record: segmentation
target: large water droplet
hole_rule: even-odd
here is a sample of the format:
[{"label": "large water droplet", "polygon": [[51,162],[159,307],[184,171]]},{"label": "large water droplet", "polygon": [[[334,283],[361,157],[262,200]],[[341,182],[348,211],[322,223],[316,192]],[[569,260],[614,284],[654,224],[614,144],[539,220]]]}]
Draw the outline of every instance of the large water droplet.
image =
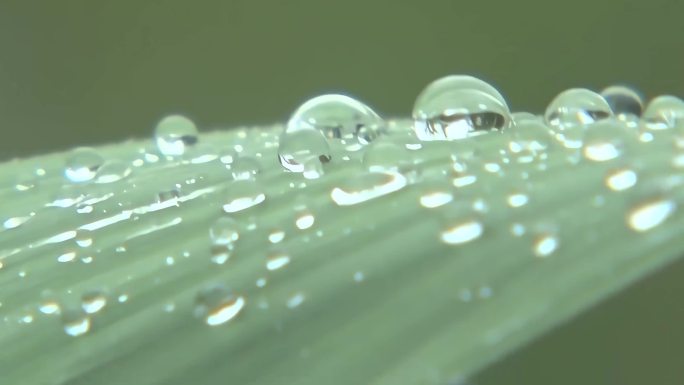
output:
[{"label": "large water droplet", "polygon": [[551,126],[562,130],[574,126],[591,124],[603,119],[611,117],[613,113],[607,101],[600,95],[587,89],[573,88],[562,92],[552,100],[546,110],[545,115],[546,122]]},{"label": "large water droplet", "polygon": [[312,168],[313,164],[306,164],[313,161],[318,164],[329,162],[331,158],[330,149],[327,141],[321,131],[311,128],[303,128],[290,131],[285,131],[280,137],[278,152],[279,163],[290,172],[305,172],[305,164]]},{"label": "large water droplet", "polygon": [[194,315],[199,318],[203,319],[205,323],[211,326],[215,326],[223,324],[231,320],[237,316],[244,307],[246,302],[244,297],[234,294],[231,290],[220,284],[216,284],[204,288],[199,291],[195,299],[195,304]]},{"label": "large water droplet", "polygon": [[161,154],[168,156],[179,156],[184,154],[188,146],[194,145],[198,140],[198,131],[194,122],[184,116],[178,115],[173,115],[163,118],[157,125],[155,131],[155,137],[157,146]]},{"label": "large water droplet", "polygon": [[94,149],[88,148],[78,148],[71,153],[67,160],[64,174],[66,178],[73,182],[78,183],[90,181],[96,176],[98,170],[104,162],[104,160]]},{"label": "large water droplet", "polygon": [[501,94],[490,85],[478,79],[468,76],[453,75],[439,79],[429,84],[418,96],[413,108],[414,129],[417,137],[423,141],[446,140],[456,140],[493,130],[502,130],[509,126],[511,121],[510,112]]},{"label": "large water droplet", "polygon": [[327,138],[340,140],[348,150],[356,150],[372,141],[384,131],[384,122],[371,108],[360,102],[347,96],[335,94],[328,94],[316,97],[307,101],[296,110],[288,122],[286,132],[292,132],[304,129],[317,129]]},{"label": "large water droplet", "polygon": [[601,95],[607,101],[616,117],[621,120],[626,120],[630,115],[638,117],[642,114],[643,108],[643,100],[640,94],[631,88],[619,85],[615,85],[606,88],[601,91]]},{"label": "large water droplet", "polygon": [[660,130],[672,128],[684,122],[684,101],[674,96],[666,95],[655,97],[648,105],[642,116],[642,120],[644,127],[650,130]]},{"label": "large water droplet", "polygon": [[289,255],[282,251],[272,251],[267,257],[266,266],[269,271],[272,271],[280,269],[289,264],[291,259]]}]

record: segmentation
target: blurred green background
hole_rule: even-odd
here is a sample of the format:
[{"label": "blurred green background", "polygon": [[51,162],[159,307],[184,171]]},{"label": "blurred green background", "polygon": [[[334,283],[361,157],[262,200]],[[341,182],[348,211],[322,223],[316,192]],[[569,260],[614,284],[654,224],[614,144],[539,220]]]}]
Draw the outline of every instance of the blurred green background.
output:
[{"label": "blurred green background", "polygon": [[616,82],[628,82],[648,94],[671,93],[684,96],[684,3],[680,0],[601,1],[583,0],[562,3],[545,0],[491,1],[438,1],[352,0],[333,2],[316,0],[164,1],[100,1],[74,0],[33,2],[4,0],[0,4],[0,129],[4,135],[0,143],[0,158],[28,155],[76,146],[148,136],[157,120],[166,113],[179,112],[194,118],[202,128],[283,121],[305,99],[323,92],[344,92],[357,97],[386,115],[409,115],[415,96],[430,80],[451,73],[468,73],[488,80],[503,92],[513,109],[541,112],[554,95],[566,88],[578,86],[597,88]]},{"label": "blurred green background", "polygon": [[[2,0],[0,10],[0,160],[75,147],[149,136],[157,120],[168,113],[183,113],[194,119],[202,129],[283,121],[298,104],[320,93],[343,92],[361,99],[386,116],[408,116],[415,96],[430,81],[445,74],[464,73],[480,77],[499,87],[513,109],[541,112],[554,95],[569,87],[601,88],[617,82],[633,85],[649,96],[666,93],[684,96],[684,0],[644,0],[555,2],[546,0],[493,1],[358,1],[331,2],[318,0],[164,1],[96,1],[76,0],[30,2]],[[684,291],[684,263],[680,263],[581,317],[476,377],[476,384],[683,384],[684,309],[679,299]]]}]

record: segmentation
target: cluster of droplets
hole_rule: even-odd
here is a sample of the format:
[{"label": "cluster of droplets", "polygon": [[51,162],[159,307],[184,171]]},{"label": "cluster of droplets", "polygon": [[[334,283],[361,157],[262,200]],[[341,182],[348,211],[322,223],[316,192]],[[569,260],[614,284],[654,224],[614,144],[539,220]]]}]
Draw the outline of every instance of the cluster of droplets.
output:
[{"label": "cluster of droplets", "polygon": [[[236,132],[230,144],[200,143],[196,123],[182,115],[171,115],[158,122],[154,134],[154,145],[140,149],[134,160],[112,159],[89,147],[73,150],[61,172],[68,183],[45,208],[74,209],[87,223],[31,244],[31,249],[73,242],[52,256],[60,265],[97,264],[94,255],[104,254],[94,239],[120,221],[129,221],[134,229],[114,251],[126,255],[128,244],[185,225],[186,217],[173,211],[184,204],[202,211],[201,201],[208,195],[220,196],[221,204],[211,208],[214,221],[203,230],[210,268],[229,271],[242,252],[254,247],[256,237],[263,253],[257,277],[250,281],[252,291],[266,289],[282,273],[297,268],[297,253],[290,249],[290,244],[328,236],[327,214],[344,216],[371,201],[385,205],[380,198],[401,191],[413,196],[414,208],[439,219],[433,240],[448,249],[481,245],[493,226],[487,218],[505,213],[512,219],[504,232],[528,245],[529,255],[541,259],[550,258],[564,247],[562,227],[532,219],[549,200],[539,192],[547,169],[561,163],[595,167],[602,172],[602,192],[591,201],[596,208],[605,203],[607,194],[629,194],[644,178],[638,164],[629,160],[647,143],[659,146],[662,132],[674,132],[678,142],[661,147],[680,156],[672,166],[684,168],[684,101],[674,96],[658,96],[646,104],[639,93],[626,86],[611,86],[599,92],[578,88],[563,91],[552,100],[542,115],[511,111],[501,93],[488,83],[470,76],[454,75],[432,81],[417,97],[410,122],[384,119],[369,106],[345,95],[331,94],[314,97],[296,109],[285,126],[253,137],[243,130]],[[236,318],[250,302],[265,310],[268,302],[253,298],[238,283],[237,292],[219,283],[197,288],[191,313],[207,325],[219,326]],[[105,291],[82,291],[78,304],[65,304],[51,297],[42,301],[39,312],[47,316],[60,315],[65,333],[76,338],[93,330],[93,320],[116,303]],[[672,217],[678,203],[660,190],[632,201],[623,222],[632,232],[647,233]],[[314,204],[287,204],[287,215],[263,202],[272,196],[289,200],[295,191],[310,186],[327,190],[326,215],[322,215]],[[132,178],[133,174],[150,168],[170,181],[147,201],[138,202],[130,191],[146,186],[146,177]],[[42,214],[30,211],[5,218],[0,232],[24,227]],[[18,177],[14,188],[19,192],[31,191],[46,171],[42,169]],[[282,302],[286,309],[298,308],[310,300],[310,293],[296,289]],[[175,266],[194,255],[186,251],[161,256],[165,267]],[[354,269],[348,282],[357,284],[372,279],[365,271]],[[261,216],[287,217],[286,221],[264,230]],[[382,215],[392,218],[401,208],[387,204]],[[265,183],[274,175],[287,181],[284,187]],[[484,285],[477,296],[487,299],[494,291]],[[358,230],[347,226],[341,234],[353,238]],[[193,168],[199,164],[206,164],[210,178]],[[166,312],[175,312],[176,304],[170,301],[163,307]],[[359,228],[374,232],[372,225],[355,222]],[[448,167],[439,169],[430,166],[446,160]],[[17,275],[24,280],[31,271],[21,270]],[[128,302],[128,295],[120,295],[118,304]],[[341,170],[345,173],[327,175],[328,170]],[[28,324],[34,319],[26,315],[21,321]],[[180,170],[188,171],[180,176],[168,176]],[[564,188],[573,188],[572,180],[564,182]]]}]

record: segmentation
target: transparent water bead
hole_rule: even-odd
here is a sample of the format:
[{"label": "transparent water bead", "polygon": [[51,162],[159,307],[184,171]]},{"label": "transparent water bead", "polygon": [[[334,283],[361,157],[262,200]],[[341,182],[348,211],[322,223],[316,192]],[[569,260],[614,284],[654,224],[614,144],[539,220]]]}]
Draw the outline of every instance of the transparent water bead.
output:
[{"label": "transparent water bead", "polygon": [[313,162],[319,165],[331,161],[331,156],[330,149],[326,139],[321,131],[311,128],[302,128],[283,132],[280,137],[278,151],[278,158],[281,165],[287,170],[293,172],[304,172],[307,167],[310,169],[317,169],[316,165],[310,162]]},{"label": "transparent water bead", "polygon": [[226,190],[225,204],[223,206],[223,210],[228,213],[235,213],[252,207],[265,201],[266,196],[260,184],[254,180],[248,179],[250,180],[239,180],[235,181],[229,185]]},{"label": "transparent water bead", "polygon": [[586,159],[597,162],[602,162],[616,159],[624,153],[630,143],[630,139],[623,126],[619,124],[613,119],[607,119],[591,125],[587,127],[584,134],[583,147],[583,154]]},{"label": "transparent water bead", "polygon": [[221,245],[223,246],[234,247],[235,242],[239,239],[240,234],[238,222],[232,218],[226,217],[221,217],[214,222],[210,228],[209,231],[210,238],[213,245]]},{"label": "transparent water bead", "polygon": [[676,205],[674,201],[665,199],[659,199],[643,203],[633,208],[627,215],[627,225],[633,230],[639,232],[645,232],[655,228],[667,220],[674,212],[676,208]]},{"label": "transparent water bead", "polygon": [[528,155],[535,155],[543,152],[549,148],[553,142],[553,137],[552,133],[549,129],[539,118],[520,121],[508,131],[513,136],[509,144],[509,149],[512,153],[517,154],[522,153]]},{"label": "transparent water bead", "polygon": [[258,161],[254,158],[247,156],[241,156],[236,159],[233,163],[231,169],[232,175],[235,180],[244,180],[253,179],[259,172],[261,167]]},{"label": "transparent water bead", "polygon": [[612,109],[606,100],[600,95],[587,89],[577,88],[573,88],[562,92],[554,98],[548,106],[545,113],[545,119],[548,125],[560,130],[581,125],[588,125],[613,116]]},{"label": "transparent water bead", "polygon": [[384,120],[368,106],[350,97],[337,94],[326,94],[310,99],[299,107],[290,118],[287,125],[286,132],[293,132],[305,129],[314,129],[320,131],[326,138],[340,140],[345,146],[347,150],[356,150],[372,141],[384,131]]},{"label": "transparent water bead", "polygon": [[179,156],[184,154],[189,146],[196,144],[198,140],[198,131],[195,123],[191,120],[181,115],[171,115],[162,119],[157,125],[155,131],[155,138],[157,146],[161,154],[168,156]]},{"label": "transparent water bead", "polygon": [[99,290],[92,290],[84,293],[81,297],[81,305],[83,309],[86,313],[91,314],[98,312],[106,306],[107,302],[107,297],[103,291]]},{"label": "transparent water bead", "polygon": [[417,138],[424,141],[445,140],[456,140],[494,130],[502,130],[508,127],[511,121],[510,112],[501,94],[488,84],[476,78],[455,75],[439,79],[428,85],[418,96],[413,109],[414,128]]},{"label": "transparent water bead", "polygon": [[605,88],[600,93],[608,103],[616,117],[621,120],[626,120],[630,116],[641,116],[644,104],[641,95],[629,87],[618,85]]},{"label": "transparent water bead", "polygon": [[667,95],[663,95],[655,98],[649,102],[641,118],[644,127],[649,130],[661,130],[673,128],[679,125],[682,126],[684,123],[684,101],[674,96]]},{"label": "transparent water bead", "polygon": [[411,164],[411,155],[408,149],[392,142],[383,140],[378,140],[369,146],[366,150],[363,156],[362,161],[367,170],[372,172],[376,171],[380,172],[389,171],[401,171]]},{"label": "transparent water bead", "polygon": [[103,157],[97,153],[93,148],[79,148],[74,150],[67,160],[64,172],[65,177],[72,182],[77,183],[87,182],[93,179],[104,162]]},{"label": "transparent water bead", "polygon": [[231,290],[221,284],[214,284],[201,289],[196,296],[195,301],[194,315],[199,318],[203,319],[206,324],[210,326],[215,326],[223,324],[233,319],[239,314],[246,304],[244,297],[237,295]]},{"label": "transparent water bead", "polygon": [[90,330],[91,324],[89,316],[80,308],[69,308],[62,311],[62,315],[61,317],[64,330],[69,336],[76,337],[86,334]]},{"label": "transparent water bead", "polygon": [[122,161],[118,160],[109,160],[104,163],[99,169],[96,174],[95,184],[96,183],[100,184],[113,183],[123,179],[127,177],[131,174],[131,167],[126,163]]},{"label": "transparent water bead", "polygon": [[330,195],[334,203],[340,206],[348,206],[362,203],[391,193],[400,190],[407,185],[407,179],[401,174],[393,172],[365,172],[357,175],[345,181],[338,187],[333,188]]}]

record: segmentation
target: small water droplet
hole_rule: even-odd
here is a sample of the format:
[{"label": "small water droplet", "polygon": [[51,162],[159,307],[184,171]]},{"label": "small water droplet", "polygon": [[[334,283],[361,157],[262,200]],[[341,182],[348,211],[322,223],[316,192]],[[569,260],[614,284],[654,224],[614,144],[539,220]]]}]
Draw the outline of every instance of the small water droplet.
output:
[{"label": "small water droplet", "polygon": [[422,206],[428,208],[436,208],[445,205],[453,200],[453,196],[450,192],[446,191],[433,191],[427,193],[420,196],[419,201]]},{"label": "small water droplet", "polygon": [[244,297],[234,294],[231,290],[220,284],[214,284],[201,289],[198,293],[195,299],[195,304],[194,315],[199,318],[203,319],[205,323],[211,326],[215,326],[223,324],[233,319],[239,314],[246,304]]},{"label": "small water droplet", "polygon": [[322,164],[331,161],[331,156],[330,149],[327,140],[320,131],[313,128],[304,127],[293,129],[284,132],[280,137],[278,151],[278,156],[280,164],[287,170],[293,172],[305,172],[308,166],[309,170],[317,170]]},{"label": "small water droplet", "polygon": [[545,115],[546,122],[551,126],[561,130],[580,125],[587,125],[611,117],[613,113],[607,101],[600,95],[587,89],[577,88],[573,88],[562,92],[552,100],[546,110]]},{"label": "small water droplet", "polygon": [[227,188],[225,202],[222,209],[227,213],[234,213],[239,212],[257,205],[265,201],[266,196],[261,187],[256,181],[251,179],[249,180],[238,180],[231,183]]},{"label": "small water droplet", "polygon": [[308,212],[303,212],[298,215],[298,216],[295,221],[296,227],[301,230],[307,229],[313,226],[315,219],[314,215]]},{"label": "small water droplet", "polygon": [[622,168],[615,170],[611,170],[606,177],[605,181],[606,185],[609,188],[614,191],[621,191],[626,190],[632,187],[637,183],[638,179],[636,172],[630,169],[626,168]]},{"label": "small water droplet", "polygon": [[386,195],[399,190],[407,185],[407,181],[405,177],[400,174],[388,172],[383,173],[375,172],[368,172],[359,174],[350,179],[345,181],[342,186],[334,188],[331,192],[330,196],[335,203],[340,206],[347,206],[362,203],[375,198]]},{"label": "small water droplet", "polygon": [[338,140],[344,145],[346,149],[352,151],[356,150],[372,141],[384,131],[384,121],[368,106],[350,97],[337,94],[328,94],[316,97],[306,102],[297,109],[288,122],[286,132],[294,132],[305,129],[314,129],[320,131],[326,138]]},{"label": "small water droplet", "polygon": [[104,162],[104,159],[94,149],[88,148],[78,148],[71,153],[67,159],[64,174],[66,178],[72,182],[77,183],[87,182],[93,179]]},{"label": "small water droplet", "polygon": [[473,220],[458,223],[449,227],[441,233],[441,240],[448,244],[463,244],[474,240],[480,237],[484,231],[483,226],[480,222]]},{"label": "small water droplet", "polygon": [[271,243],[275,244],[280,242],[284,239],[285,235],[284,231],[280,230],[274,230],[269,234],[268,239]]},{"label": "small water droplet", "polygon": [[93,314],[98,312],[106,306],[107,302],[107,298],[104,292],[100,290],[92,290],[84,293],[81,297],[81,305],[84,311],[89,314]]},{"label": "small water droplet", "polygon": [[520,193],[516,193],[508,195],[507,200],[508,205],[513,208],[521,207],[528,203],[529,199],[529,198],[526,194]]},{"label": "small water droplet", "polygon": [[607,119],[589,126],[584,133],[583,148],[583,154],[586,159],[597,162],[603,162],[615,159],[621,156],[625,151],[628,139],[623,126],[617,124],[612,120]]},{"label": "small water droplet", "polygon": [[363,164],[368,171],[375,172],[404,172],[412,163],[412,158],[406,148],[388,140],[378,140],[369,146],[365,152],[362,160]]},{"label": "small water droplet", "polygon": [[276,251],[270,253],[267,258],[266,264],[267,270],[272,271],[277,270],[289,264],[291,259],[288,254],[281,251]]},{"label": "small water droplet", "polygon": [[543,234],[535,238],[533,248],[534,252],[537,257],[546,257],[550,255],[555,252],[558,247],[559,243],[558,239],[552,234]]},{"label": "small water droplet", "polygon": [[628,225],[633,231],[642,232],[648,231],[662,224],[676,209],[676,204],[670,200],[661,199],[644,203],[637,206],[628,213],[627,220]]},{"label": "small water droplet", "polygon": [[89,331],[91,326],[91,322],[89,317],[82,309],[78,308],[67,308],[62,313],[62,321],[64,326],[64,330],[69,336],[76,337],[81,336],[85,334]]},{"label": "small water droplet", "polygon": [[644,126],[646,129],[655,131],[673,128],[684,121],[684,101],[674,96],[668,95],[663,95],[655,98],[649,102],[641,118]]},{"label": "small water droplet", "polygon": [[39,310],[39,311],[44,314],[49,315],[59,314],[61,310],[61,308],[59,304],[56,300],[52,299],[47,299],[40,305]]},{"label": "small water droplet", "polygon": [[353,274],[353,279],[355,282],[359,282],[359,283],[365,280],[365,276],[363,272],[362,271],[358,271]]},{"label": "small water droplet", "polygon": [[217,245],[229,246],[230,248],[234,247],[234,243],[238,240],[240,235],[239,224],[233,218],[225,217],[220,217],[212,225],[209,230],[210,237],[212,244]]},{"label": "small water droplet", "polygon": [[456,140],[494,130],[502,130],[508,127],[511,121],[510,112],[502,96],[495,88],[483,81],[470,76],[454,75],[438,79],[429,84],[418,96],[413,109],[414,128],[417,138],[424,141],[445,140]]},{"label": "small water droplet", "polygon": [[74,239],[77,245],[82,248],[87,248],[92,246],[93,244],[93,239],[92,232],[88,230],[83,229],[79,229],[78,231],[77,229],[76,235]]},{"label": "small water droplet", "polygon": [[96,174],[95,183],[101,184],[112,183],[119,181],[127,177],[131,174],[131,169],[127,164],[122,161],[116,160],[110,160],[105,162],[99,169]]},{"label": "small water droplet", "polygon": [[157,125],[155,131],[155,137],[157,146],[161,154],[168,156],[178,156],[183,155],[186,151],[187,147],[196,144],[198,140],[198,131],[194,122],[184,116],[178,115],[171,115],[162,119]]},{"label": "small water droplet", "polygon": [[305,298],[304,294],[302,293],[297,293],[293,295],[287,300],[286,306],[291,309],[298,307],[304,302]]},{"label": "small water droplet", "polygon": [[22,225],[32,218],[31,216],[18,216],[20,217],[15,217],[9,218],[3,222],[3,227],[6,229],[13,229],[18,227]]},{"label": "small water droplet", "polygon": [[260,170],[260,166],[259,162],[255,159],[251,157],[247,156],[241,156],[236,159],[233,163],[231,169],[232,175],[235,180],[246,180],[253,179],[258,174]]}]

